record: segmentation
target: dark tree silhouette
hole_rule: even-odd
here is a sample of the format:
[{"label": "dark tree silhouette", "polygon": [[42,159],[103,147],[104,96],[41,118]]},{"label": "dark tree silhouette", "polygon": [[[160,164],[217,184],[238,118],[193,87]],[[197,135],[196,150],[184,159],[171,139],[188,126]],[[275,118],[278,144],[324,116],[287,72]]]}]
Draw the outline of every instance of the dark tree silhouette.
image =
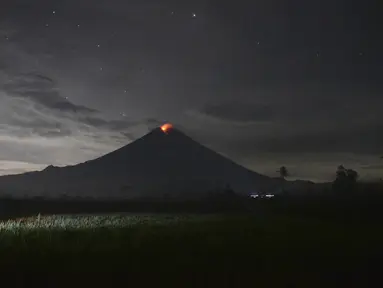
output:
[{"label": "dark tree silhouette", "polygon": [[339,165],[337,169],[336,174],[337,178],[339,178],[346,177],[347,173],[346,175],[346,170],[344,166],[343,165]]},{"label": "dark tree silhouette", "polygon": [[333,190],[338,193],[347,193],[355,191],[357,180],[359,175],[358,174],[355,170],[351,169],[346,169],[343,165],[339,165],[336,172],[336,178],[334,182],[333,183]]},{"label": "dark tree silhouette", "polygon": [[359,177],[358,172],[354,171],[356,170],[351,169],[347,169],[346,172],[347,172],[347,176],[348,180],[352,183],[356,183],[356,182],[358,178]]},{"label": "dark tree silhouette", "polygon": [[[279,172],[279,174],[281,178],[281,179],[285,180],[285,179],[289,174],[287,168],[285,166],[281,166],[277,172]],[[288,193],[285,191],[285,183],[283,183],[284,181],[281,184],[281,189],[283,194],[284,194]]]},{"label": "dark tree silhouette", "polygon": [[289,175],[287,168],[285,166],[281,166],[279,170],[278,171],[279,173],[281,178],[284,179]]}]

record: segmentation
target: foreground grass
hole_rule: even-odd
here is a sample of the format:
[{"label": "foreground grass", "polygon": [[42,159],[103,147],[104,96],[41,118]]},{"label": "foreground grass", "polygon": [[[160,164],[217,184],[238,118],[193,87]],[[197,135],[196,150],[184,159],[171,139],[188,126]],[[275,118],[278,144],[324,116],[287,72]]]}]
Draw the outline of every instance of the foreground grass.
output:
[{"label": "foreground grass", "polygon": [[361,275],[381,256],[383,239],[383,235],[380,223],[372,221],[352,221],[346,222],[338,220],[308,219],[276,215],[261,217],[247,216],[197,217],[156,216],[64,217],[43,217],[36,225],[36,218],[3,225],[0,231],[0,263],[3,267],[34,271],[101,272],[104,276],[111,272],[143,271],[161,273],[165,277],[174,278],[181,271],[194,271],[205,272],[209,275],[240,275],[243,282],[246,276],[256,282],[263,281],[269,286],[280,283],[294,283],[303,287],[314,286],[325,281],[333,281],[345,276],[349,280]]},{"label": "foreground grass", "polygon": [[6,231],[16,233],[19,231],[40,229],[59,230],[81,229],[108,228],[125,228],[133,226],[145,224],[152,225],[168,225],[181,223],[219,219],[218,216],[211,215],[207,216],[195,215],[175,215],[153,214],[123,214],[85,215],[50,215],[29,217],[12,219],[0,222],[0,231]]}]

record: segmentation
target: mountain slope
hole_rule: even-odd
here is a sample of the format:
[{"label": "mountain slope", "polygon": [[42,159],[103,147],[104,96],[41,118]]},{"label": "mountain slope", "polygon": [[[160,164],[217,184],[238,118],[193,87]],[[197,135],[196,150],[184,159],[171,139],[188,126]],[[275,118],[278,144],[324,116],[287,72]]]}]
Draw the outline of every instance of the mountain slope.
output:
[{"label": "mountain slope", "polygon": [[237,192],[247,194],[259,191],[269,191],[273,189],[274,183],[270,178],[251,171],[241,166],[200,144],[176,129],[171,129],[165,132],[161,129],[157,128],[139,139],[117,150],[96,159],[73,166],[58,168],[50,166],[40,172],[34,172],[18,175],[0,177],[0,192],[18,196],[33,196],[40,195],[48,197],[66,196],[111,197],[129,198],[133,197],[173,195],[186,196],[222,189],[228,184]]}]

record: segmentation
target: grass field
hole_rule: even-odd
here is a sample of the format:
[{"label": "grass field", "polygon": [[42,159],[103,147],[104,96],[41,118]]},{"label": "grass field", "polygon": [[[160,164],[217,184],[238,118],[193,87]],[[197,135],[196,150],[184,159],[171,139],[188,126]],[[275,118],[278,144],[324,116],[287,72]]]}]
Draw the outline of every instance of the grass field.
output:
[{"label": "grass field", "polygon": [[[243,281],[267,287],[295,282],[295,287],[312,287],[333,284],[346,279],[353,283],[368,272],[375,259],[381,259],[383,236],[382,229],[379,221],[349,221],[293,217],[271,215],[260,217],[239,215],[235,216],[216,216],[128,215],[88,215],[86,216],[45,216],[2,222],[0,226],[0,262],[3,267],[21,271],[35,271],[77,273],[84,275],[97,272],[97,277],[107,277],[112,272],[158,274],[167,281],[176,279],[185,273],[194,273],[194,282],[183,283],[182,287],[205,281],[212,283],[229,283],[227,277],[231,276],[236,281]],[[153,281],[153,278],[142,276],[141,281]]]},{"label": "grass field", "polygon": [[218,216],[183,215],[139,214],[134,214],[122,213],[120,214],[106,214],[94,215],[90,214],[86,215],[52,215],[18,218],[0,222],[0,231],[6,231],[16,233],[28,230],[44,229],[53,230],[51,229],[60,230],[93,229],[106,228],[126,228],[138,225],[168,225],[213,219],[219,219]]}]

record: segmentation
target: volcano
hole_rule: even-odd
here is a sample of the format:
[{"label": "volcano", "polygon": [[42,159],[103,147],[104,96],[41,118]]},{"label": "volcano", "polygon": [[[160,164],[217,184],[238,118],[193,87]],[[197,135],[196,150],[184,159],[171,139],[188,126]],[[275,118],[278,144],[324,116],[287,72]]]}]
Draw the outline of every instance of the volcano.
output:
[{"label": "volcano", "polygon": [[250,194],[272,189],[272,179],[249,170],[235,163],[229,159],[200,144],[169,124],[166,124],[153,130],[144,136],[121,148],[103,156],[74,166],[58,167],[49,166],[42,171],[0,177],[0,191],[2,195],[6,194],[18,197],[42,196],[47,197],[63,197],[121,198],[160,197],[168,196],[181,197],[190,197],[224,189],[227,185],[236,192],[242,194]]}]

